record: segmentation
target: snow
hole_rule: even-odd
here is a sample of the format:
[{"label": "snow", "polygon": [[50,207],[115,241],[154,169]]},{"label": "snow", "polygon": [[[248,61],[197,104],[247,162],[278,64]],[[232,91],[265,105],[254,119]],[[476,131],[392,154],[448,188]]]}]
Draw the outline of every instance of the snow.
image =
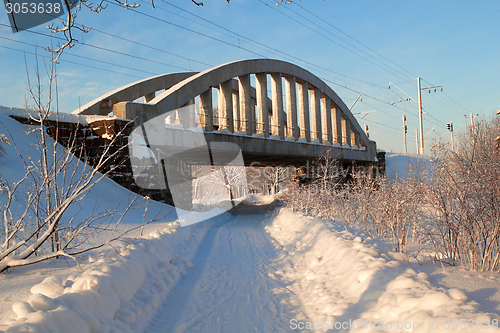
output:
[{"label": "snow", "polygon": [[[205,221],[195,224],[192,216],[187,215],[180,221],[171,206],[157,203],[148,207],[149,216],[166,215],[161,221],[145,225],[143,236],[137,231],[113,245],[92,251],[76,259],[60,258],[29,266],[15,268],[0,274],[0,331],[13,332],[282,332],[295,330],[324,332],[328,329],[341,332],[469,332],[484,331],[476,324],[498,319],[500,314],[500,277],[498,273],[465,272],[456,267],[443,266],[415,253],[405,254],[390,252],[385,243],[343,223],[318,219],[282,208],[265,214],[231,216],[218,210],[200,213]],[[94,207],[97,203],[105,207],[112,205],[118,208],[136,195],[103,178],[81,203],[82,207]],[[21,130],[28,128],[0,113],[0,120],[13,136],[22,155],[32,152],[33,138]],[[15,147],[4,145],[6,153],[0,160],[2,175],[12,181],[21,176],[22,165]],[[408,161],[421,163],[416,157],[387,154],[388,176],[404,175]],[[250,195],[242,199],[245,205],[265,205],[276,199],[272,196]],[[126,215],[122,223],[128,226],[141,226],[143,210],[136,210]],[[456,329],[463,318],[467,324],[467,329]],[[85,212],[74,210],[71,215],[77,218]],[[18,197],[16,202],[22,203],[23,197]]]},{"label": "snow", "polygon": [[430,164],[427,156],[411,154],[386,153],[386,174],[390,179],[403,178],[407,177],[409,175],[415,175],[423,169],[429,168]]},{"label": "snow", "polygon": [[[342,323],[355,322],[353,332],[371,325],[386,325],[376,332],[406,332],[402,330],[388,329],[388,325],[422,325],[417,332],[435,332],[434,325],[442,327],[449,321],[466,318],[475,322],[498,319],[497,312],[484,309],[461,288],[446,288],[430,281],[437,278],[421,271],[420,265],[405,255],[388,251],[384,243],[362,232],[343,225],[309,217],[284,209],[278,209],[274,214],[230,217],[226,213],[206,222],[189,227],[180,227],[178,223],[158,224],[163,227],[140,239],[128,239],[114,249],[93,254],[79,271],[63,279],[51,275],[34,286],[26,301],[15,302],[11,306],[18,319],[3,320],[7,332],[65,332],[70,327],[78,327],[81,332],[119,331],[124,332],[215,332],[219,331],[242,332],[254,330],[265,332],[286,331],[294,325],[321,325],[332,328]],[[480,330],[468,328],[467,333]],[[497,280],[489,283],[499,286]]]},{"label": "snow", "polygon": [[[379,332],[392,331],[387,325],[394,327],[399,323],[404,324],[418,322],[423,324],[417,332],[431,332],[436,331],[431,324],[437,322],[443,328],[447,320],[451,321],[466,318],[476,322],[497,319],[497,315],[493,313],[481,313],[478,302],[469,301],[467,294],[462,290],[455,288],[448,290],[434,286],[429,281],[428,273],[418,271],[419,265],[406,261],[403,254],[388,252],[382,244],[362,232],[347,228],[342,224],[327,224],[321,220],[300,215],[283,209],[272,224],[266,228],[283,252],[278,262],[279,271],[291,291],[298,296],[307,317],[303,319],[304,323],[318,322],[341,323],[356,321],[356,329],[367,329],[367,323],[385,323]],[[470,333],[481,329],[469,329]]]}]

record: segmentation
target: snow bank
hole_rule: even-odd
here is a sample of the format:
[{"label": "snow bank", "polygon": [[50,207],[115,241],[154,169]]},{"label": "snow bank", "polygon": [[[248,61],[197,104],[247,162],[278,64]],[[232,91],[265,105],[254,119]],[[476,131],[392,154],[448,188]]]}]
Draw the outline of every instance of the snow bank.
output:
[{"label": "snow bank", "polygon": [[[494,314],[480,314],[476,302],[469,301],[466,293],[457,289],[447,290],[430,285],[426,274],[415,270],[405,260],[405,255],[386,251],[385,246],[362,232],[347,228],[342,224],[332,223],[299,214],[286,209],[281,209],[271,225],[266,226],[267,231],[282,251],[277,263],[275,275],[279,275],[291,291],[298,296],[307,318],[297,318],[296,326],[300,321],[306,329],[308,324],[313,328],[316,321],[316,330],[328,328],[338,328],[344,323],[350,323],[343,331],[402,332],[437,332],[447,330],[445,325],[450,324],[450,331],[461,331],[458,327],[461,319],[473,320],[475,324],[480,322],[484,324],[487,320],[498,319]],[[481,329],[468,323],[465,331],[470,332],[481,331]]]},{"label": "snow bank", "polygon": [[269,204],[275,201],[276,200],[276,196],[271,195],[257,194],[248,194],[242,201],[243,204],[248,205],[252,205]]},{"label": "snow bank", "polygon": [[174,281],[187,274],[187,270],[193,268],[191,262],[185,259],[191,257],[205,232],[205,228],[180,228],[178,223],[170,223],[161,231],[156,231],[141,239],[125,239],[112,250],[98,252],[90,256],[84,270],[63,280],[55,276],[51,276],[31,288],[31,295],[27,301],[14,303],[12,307],[18,318],[4,323],[5,332],[135,332],[143,330],[153,315],[155,310],[171,288]]},{"label": "snow bank", "polygon": [[386,153],[386,174],[388,178],[392,179],[401,178],[405,178],[409,175],[415,175],[419,172],[430,167],[429,157],[422,155],[399,154],[393,153]]}]

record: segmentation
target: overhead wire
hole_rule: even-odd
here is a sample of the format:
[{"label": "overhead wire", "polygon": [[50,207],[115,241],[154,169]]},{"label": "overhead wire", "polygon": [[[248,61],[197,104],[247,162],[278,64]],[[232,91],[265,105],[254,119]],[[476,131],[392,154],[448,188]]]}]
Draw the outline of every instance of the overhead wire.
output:
[{"label": "overhead wire", "polygon": [[[283,15],[302,26],[316,33],[330,41],[335,44],[348,51],[369,62],[387,72],[393,75],[400,77],[398,74],[396,74],[365,57],[348,48],[318,31],[305,24],[290,16],[276,9],[275,6],[273,7],[261,0],[259,0],[259,2]],[[405,79],[407,78],[402,78]]]},{"label": "overhead wire", "polygon": [[[75,40],[74,42],[80,45],[112,53],[121,55],[140,60],[153,63],[188,71],[192,71],[190,69],[174,65],[145,58],[126,53],[124,52],[118,51],[103,47],[87,43],[83,43]],[[57,39],[61,40],[65,40],[64,38],[56,36],[52,36],[47,34],[31,30],[32,29],[26,29],[22,31],[25,31],[34,34],[40,35],[45,37]],[[10,26],[0,23],[0,26],[9,27],[10,29]]]},{"label": "overhead wire", "polygon": [[[378,85],[367,81],[355,78],[332,70],[309,62],[300,58],[278,49],[267,45],[233,31],[209,20],[193,13],[180,7],[173,4],[165,0],[160,1],[197,18],[229,33],[233,35],[239,39],[242,39],[255,44],[261,47],[276,53],[278,53],[298,61],[315,67],[343,77],[347,78],[351,80],[358,81],[370,85],[379,87],[384,89],[384,87]],[[155,5],[155,8],[162,9],[161,7]]]},{"label": "overhead wire", "polygon": [[[159,75],[159,73],[155,73],[146,71],[139,69],[121,65],[119,65],[115,63],[107,62],[99,59],[95,59],[88,57],[70,53],[68,51],[67,55],[97,62],[112,66],[119,67],[126,69],[140,72],[151,75]],[[8,40],[12,42],[18,43],[34,47],[46,50],[45,49],[44,47],[34,44],[21,41],[15,40],[5,37],[0,36],[1,39]]]},{"label": "overhead wire", "polygon": [[410,72],[406,69],[400,66],[381,54],[369,47],[353,37],[343,31],[329,22],[325,20],[319,16],[313,13],[302,6],[298,3],[294,1],[293,0],[292,4],[297,6],[328,25],[356,42],[374,53],[402,70],[408,73],[412,77],[416,77],[416,75]]},{"label": "overhead wire", "polygon": [[[112,73],[124,75],[141,79],[143,79],[143,77],[141,77],[134,75],[111,70],[88,65],[76,62],[73,62],[65,59],[61,61],[67,63],[68,63],[80,66],[96,69],[103,71],[111,72]],[[1,45],[0,44],[0,48],[2,48],[6,49],[20,52],[33,55],[36,55],[40,57],[45,58],[52,60],[52,58],[47,56],[40,55],[33,52],[31,52],[24,50],[17,49]]]},{"label": "overhead wire", "polygon": [[212,39],[221,43],[235,47],[243,50],[263,58],[268,58],[263,55],[248,49],[232,43],[223,40],[194,30],[189,28],[184,27],[178,24],[173,23],[168,21],[146,13],[137,10],[133,8],[126,8],[112,1],[108,0],[104,0],[102,1],[115,6],[135,13],[164,23],[195,34]]}]

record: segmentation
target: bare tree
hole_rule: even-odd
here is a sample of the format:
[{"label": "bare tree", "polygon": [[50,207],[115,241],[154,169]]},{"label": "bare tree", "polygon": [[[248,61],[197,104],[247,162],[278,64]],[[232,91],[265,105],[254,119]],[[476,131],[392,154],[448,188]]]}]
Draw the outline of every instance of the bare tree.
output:
[{"label": "bare tree", "polygon": [[500,154],[496,148],[495,138],[500,128],[500,122],[498,118],[479,121],[460,137],[457,152],[451,151],[448,145],[442,142],[437,142],[433,148],[433,158],[435,167],[429,192],[434,213],[433,217],[436,222],[434,232],[436,245],[441,252],[445,254],[451,264],[459,263],[464,268],[483,271],[488,270],[500,270]]},{"label": "bare tree", "polygon": [[[0,234],[3,239],[0,248],[0,273],[12,267],[22,266],[61,256],[72,256],[105,245],[131,231],[132,229],[124,230],[117,228],[126,213],[135,208],[140,208],[140,204],[144,199],[137,196],[131,196],[127,202],[122,204],[119,212],[116,208],[95,206],[80,208],[89,191],[113,169],[103,173],[99,172],[117,153],[110,150],[119,134],[105,146],[99,159],[92,167],[78,160],[85,151],[77,144],[76,133],[70,138],[68,147],[63,147],[47,135],[47,125],[50,118],[55,116],[52,111],[52,86],[55,77],[54,64],[46,67],[48,78],[48,89],[47,104],[42,103],[43,86],[37,61],[35,72],[37,83],[33,84],[28,80],[28,90],[34,102],[33,108],[28,114],[32,123],[37,124],[31,128],[29,135],[37,136],[36,153],[25,157],[18,149],[11,135],[12,144],[16,147],[24,165],[24,177],[11,183],[0,176],[0,209],[4,227]],[[90,238],[103,231],[109,232],[109,236],[106,240],[84,247]],[[15,202],[15,196],[24,198],[20,204]],[[75,210],[84,210],[84,212],[75,218]],[[9,133],[8,129],[4,126],[4,130]]]}]

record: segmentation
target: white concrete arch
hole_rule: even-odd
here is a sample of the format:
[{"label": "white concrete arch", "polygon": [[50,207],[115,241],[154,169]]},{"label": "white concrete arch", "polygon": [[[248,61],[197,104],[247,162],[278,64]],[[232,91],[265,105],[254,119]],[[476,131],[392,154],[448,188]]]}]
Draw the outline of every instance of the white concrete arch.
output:
[{"label": "white concrete arch", "polygon": [[[219,93],[219,104],[228,120],[223,125],[230,133],[234,131],[234,120],[230,111],[233,107],[233,79],[239,79],[239,106],[247,117],[244,131],[249,135],[261,132],[267,136],[268,131],[264,121],[266,117],[263,110],[268,106],[267,87],[268,75],[271,79],[273,115],[270,126],[271,134],[283,139],[293,137],[296,141],[303,137],[307,142],[317,140],[317,141],[344,146],[366,147],[370,141],[348,108],[335,92],[323,81],[308,71],[296,65],[284,61],[267,59],[255,59],[226,63],[193,75],[175,84],[145,104],[141,105],[130,105],[126,112],[127,118],[134,119],[140,112],[142,119],[151,119],[158,115],[177,109],[192,101],[195,97],[200,96],[200,105],[205,105],[211,98],[206,91],[217,86]],[[255,75],[256,87],[250,87],[249,75]],[[285,81],[286,100],[283,99],[282,88],[282,77]],[[284,103],[291,112],[287,112],[285,121],[283,110]],[[253,107],[257,108],[257,120],[253,111]],[[300,119],[301,129],[296,125]],[[254,94],[255,105],[251,102]],[[298,87],[298,96],[294,87]],[[212,112],[208,106],[206,112]],[[206,130],[210,131],[212,127],[208,126]]]},{"label": "white concrete arch", "polygon": [[123,86],[105,94],[84,105],[70,113],[81,115],[101,115],[105,116],[112,111],[112,105],[121,102],[133,101],[144,96],[147,103],[154,98],[154,94],[158,91],[169,88],[181,81],[197,73],[195,72],[180,72],[178,73],[174,73],[164,74],[131,83]]}]

